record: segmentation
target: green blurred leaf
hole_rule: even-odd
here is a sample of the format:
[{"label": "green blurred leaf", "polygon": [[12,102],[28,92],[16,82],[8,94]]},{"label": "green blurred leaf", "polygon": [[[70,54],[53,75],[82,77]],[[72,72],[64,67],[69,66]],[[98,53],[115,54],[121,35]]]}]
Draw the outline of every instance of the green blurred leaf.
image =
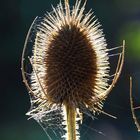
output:
[{"label": "green blurred leaf", "polygon": [[120,32],[120,38],[121,40],[124,39],[126,40],[126,53],[128,58],[133,59],[140,60],[140,22],[131,22],[133,23],[128,23],[125,25],[123,27]]}]

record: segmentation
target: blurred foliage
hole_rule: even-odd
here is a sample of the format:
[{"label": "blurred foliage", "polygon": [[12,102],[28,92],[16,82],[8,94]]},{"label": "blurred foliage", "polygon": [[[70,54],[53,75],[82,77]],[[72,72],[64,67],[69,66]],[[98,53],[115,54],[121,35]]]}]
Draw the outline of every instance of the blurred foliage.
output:
[{"label": "blurred foliage", "polygon": [[118,7],[120,11],[125,13],[130,14],[138,13],[140,9],[140,0],[113,0],[116,6]]},{"label": "blurred foliage", "polygon": [[140,21],[136,21],[138,22],[133,22],[127,23],[123,26],[120,32],[120,40],[125,39],[126,41],[126,53],[128,58],[130,59],[134,59],[136,61],[140,61]]},{"label": "blurred foliage", "polygon": [[[21,73],[20,69],[21,65],[20,66],[21,55],[24,43],[25,38],[28,30],[33,20],[37,16],[41,16],[47,11],[51,11],[51,5],[52,3],[55,7],[59,0],[5,0],[0,2],[0,39],[1,43],[0,48],[0,75],[1,73],[0,82],[0,88],[1,100],[0,105],[1,109],[0,122],[0,140],[47,140],[47,137],[43,131],[38,124],[33,121],[27,121],[27,117],[25,117],[25,114],[29,108],[29,97],[26,89],[22,81]],[[103,115],[97,116],[98,120],[96,119],[92,121],[93,125],[89,127],[92,131],[91,130],[88,136],[87,133],[82,140],[92,140],[95,136],[95,140],[100,140],[104,139],[108,140],[140,140],[140,135],[137,131],[132,118],[130,110],[129,97],[129,81],[127,77],[130,77],[130,72],[135,76],[135,80],[136,86],[140,85],[140,17],[140,0],[88,0],[86,9],[88,10],[92,8],[103,27],[104,32],[106,35],[108,46],[118,46],[125,38],[127,47],[126,52],[125,64],[119,81],[107,100],[105,104],[104,110],[113,115],[117,115],[118,119],[114,120]],[[133,92],[136,100],[137,97],[137,104],[139,100],[138,92],[134,85]],[[97,129],[105,133],[108,136],[103,136],[91,129]],[[70,0],[71,4],[75,2],[75,0]],[[85,127],[83,132],[87,130]],[[118,134],[120,137],[114,136]],[[113,130],[116,131],[115,135]],[[112,135],[115,137],[112,139]],[[85,121],[88,122],[88,119]]]}]

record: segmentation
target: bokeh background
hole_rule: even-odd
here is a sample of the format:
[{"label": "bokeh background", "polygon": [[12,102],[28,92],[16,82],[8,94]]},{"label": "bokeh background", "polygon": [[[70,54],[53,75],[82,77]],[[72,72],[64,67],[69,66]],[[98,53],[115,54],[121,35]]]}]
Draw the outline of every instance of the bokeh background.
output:
[{"label": "bokeh background", "polygon": [[[92,120],[86,116],[85,124],[82,128],[82,140],[140,140],[140,133],[138,133],[133,121],[130,109],[129,96],[129,76],[131,75],[133,78],[133,93],[135,105],[136,106],[140,105],[140,0],[88,0],[86,7],[87,11],[92,8],[94,10],[95,14],[101,23],[102,24],[109,48],[118,46],[122,44],[122,40],[125,39],[127,47],[126,48],[126,54],[125,61],[122,74],[121,75],[119,81],[107,99],[105,103],[104,110],[118,117],[118,119],[113,119],[104,115],[97,116],[98,119]],[[36,16],[41,16],[47,11],[51,11],[51,3],[55,6],[60,0],[0,0],[0,140],[47,140],[47,137],[39,125],[33,120],[27,121],[27,116],[24,115],[28,110],[30,106],[29,98],[28,93],[22,81],[20,66],[21,56],[25,38],[30,25]],[[135,113],[139,116],[140,109]],[[70,0],[70,3],[73,4],[75,0]],[[99,134],[101,130],[103,134]]]}]

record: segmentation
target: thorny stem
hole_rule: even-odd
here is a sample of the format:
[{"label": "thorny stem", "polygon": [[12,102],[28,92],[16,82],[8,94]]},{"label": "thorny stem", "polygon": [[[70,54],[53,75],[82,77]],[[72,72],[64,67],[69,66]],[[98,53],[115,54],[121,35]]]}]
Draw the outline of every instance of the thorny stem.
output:
[{"label": "thorny stem", "polygon": [[[70,104],[65,103],[66,118],[66,123],[67,133],[66,140],[76,140],[76,115],[75,108],[74,107],[69,105]],[[69,5],[69,0],[65,0],[65,4],[66,12],[67,16],[70,16]]]},{"label": "thorny stem", "polygon": [[65,0],[65,3],[69,3],[69,0]]},{"label": "thorny stem", "polygon": [[130,103],[132,115],[136,126],[138,130],[139,133],[140,131],[140,126],[137,119],[135,114],[135,110],[133,106],[134,106],[132,96],[132,77],[130,77]]},{"label": "thorny stem", "polygon": [[65,104],[66,116],[66,123],[67,127],[66,125],[67,131],[67,133],[66,140],[76,140],[76,115],[75,108],[74,107],[69,105],[70,104]]}]

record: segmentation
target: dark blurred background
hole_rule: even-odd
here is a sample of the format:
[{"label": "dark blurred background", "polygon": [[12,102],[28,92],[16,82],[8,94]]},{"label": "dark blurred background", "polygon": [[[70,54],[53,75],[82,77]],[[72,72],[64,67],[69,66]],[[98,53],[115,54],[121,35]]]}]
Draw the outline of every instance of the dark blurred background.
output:
[{"label": "dark blurred background", "polygon": [[[86,117],[85,121],[85,125],[83,126],[81,131],[86,132],[82,134],[81,139],[84,140],[140,140],[140,133],[138,133],[132,118],[130,109],[129,96],[129,76],[131,75],[133,78],[133,93],[135,105],[136,106],[140,105],[140,36],[140,0],[88,0],[86,7],[87,11],[92,8],[103,27],[106,37],[109,48],[118,46],[122,44],[122,40],[125,39],[127,47],[126,48],[126,53],[125,62],[122,73],[120,77],[119,81],[116,86],[112,91],[105,103],[104,110],[109,113],[116,116],[118,118],[117,120],[103,115],[97,116],[98,119],[93,121],[90,118]],[[30,103],[28,93],[22,81],[20,66],[21,56],[25,38],[28,31],[29,27],[36,16],[41,16],[47,11],[51,11],[51,5],[52,3],[55,7],[59,0],[0,0],[0,72],[0,140],[47,140],[48,138],[42,130],[40,126],[33,120],[27,121],[28,116],[24,116],[30,107]],[[140,110],[137,110],[137,116],[140,116],[139,114]],[[70,0],[71,4],[73,4],[75,0]],[[99,134],[100,130],[103,134]]]}]

